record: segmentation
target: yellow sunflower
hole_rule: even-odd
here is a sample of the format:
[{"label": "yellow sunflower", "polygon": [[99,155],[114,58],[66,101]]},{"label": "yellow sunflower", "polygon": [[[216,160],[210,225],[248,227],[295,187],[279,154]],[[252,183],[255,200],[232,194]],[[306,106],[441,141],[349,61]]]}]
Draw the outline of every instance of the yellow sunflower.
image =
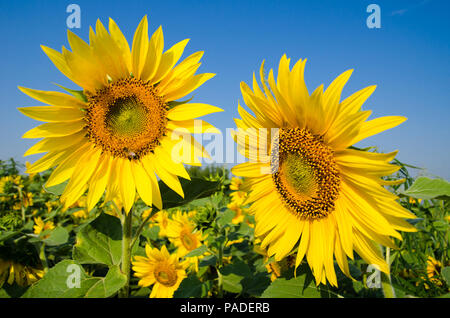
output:
[{"label": "yellow sunflower", "polygon": [[[34,220],[35,225],[33,226],[34,232],[34,233],[38,235],[42,232],[47,230],[51,230],[55,228],[53,221],[50,221],[44,222],[41,217],[34,218]],[[50,235],[46,235],[42,238],[46,238]]]},{"label": "yellow sunflower", "polygon": [[431,256],[429,256],[427,260],[427,267],[426,269],[429,280],[439,286],[441,287],[442,283],[437,277],[441,276],[442,263]]},{"label": "yellow sunflower", "polygon": [[[185,213],[178,211],[172,215],[172,221],[170,219],[166,230],[166,234],[169,239],[177,248],[177,253],[179,257],[183,257],[187,254],[201,246],[204,239],[201,231],[195,229],[195,224],[191,220],[193,213]],[[194,270],[198,272],[198,263],[201,256],[193,256],[186,259],[187,264],[191,265]]]},{"label": "yellow sunflower", "polygon": [[10,285],[14,284],[15,281],[17,285],[24,287],[28,286],[32,284],[44,276],[44,271],[41,269],[34,268],[30,266],[20,264],[12,261],[0,259],[0,289],[6,281]]},{"label": "yellow sunflower", "polygon": [[280,61],[276,82],[272,69],[264,78],[264,61],[260,70],[262,89],[253,75],[253,89],[241,82],[241,89],[245,103],[254,112],[254,116],[238,105],[242,119],[236,119],[237,130],[234,134],[239,150],[249,161],[231,168],[234,174],[245,178],[243,189],[249,191],[247,202],[252,202],[249,212],[255,214],[256,225],[255,234],[262,239],[262,247],[268,249],[268,255],[279,261],[292,252],[297,251],[296,269],[305,256],[318,284],[328,281],[336,287],[337,281],[334,265],[334,257],[343,272],[350,277],[347,258],[354,258],[354,250],[366,261],[388,274],[389,268],[379,251],[379,244],[395,247],[391,237],[402,239],[397,230],[408,231],[416,230],[404,219],[416,217],[397,202],[397,197],[382,186],[390,183],[381,178],[396,171],[400,168],[389,163],[398,152],[384,154],[357,150],[352,145],[366,138],[398,125],[404,121],[405,117],[395,116],[383,117],[367,121],[371,112],[361,110],[361,106],[374,90],[375,86],[364,88],[341,101],[341,92],[353,70],[346,71],[335,79],[324,92],[322,84],[310,95],[304,80],[305,60],[300,60],[290,69],[290,60],[284,55]]},{"label": "yellow sunflower", "polygon": [[135,273],[134,275],[140,279],[138,285],[142,287],[146,287],[153,285],[150,298],[172,298],[174,293],[178,288],[181,282],[186,276],[185,270],[179,262],[178,255],[174,254],[170,255],[166,247],[164,246],[159,250],[156,248],[152,248],[147,244],[145,248],[146,253],[146,257],[140,256],[135,256],[135,260],[132,262],[133,266],[132,268]]},{"label": "yellow sunflower", "polygon": [[167,228],[170,221],[168,212],[164,210],[160,210],[162,211],[158,211],[153,217],[153,220],[156,222],[152,224],[150,224],[150,226],[154,226],[155,225],[159,226],[159,236],[162,237],[166,237],[167,235]]},{"label": "yellow sunflower", "polygon": [[43,50],[62,73],[82,88],[82,93],[67,89],[72,95],[59,92],[38,90],[19,87],[22,92],[49,106],[22,107],[18,109],[25,115],[45,123],[25,133],[23,138],[44,138],[28,150],[25,155],[47,152],[44,156],[29,167],[26,173],[37,173],[56,166],[46,184],[47,188],[69,180],[61,197],[65,208],[70,207],[88,188],[87,205],[89,212],[106,191],[105,202],[117,197],[127,213],[136,199],[136,190],[146,204],[163,208],[156,175],[174,191],[183,196],[183,191],[177,176],[190,179],[182,163],[201,166],[200,157],[208,157],[204,149],[191,135],[195,126],[196,132],[218,132],[210,124],[194,118],[223,110],[217,107],[201,103],[174,102],[189,94],[215,75],[210,73],[196,74],[203,52],[196,52],[177,64],[189,40],[179,42],[164,52],[164,40],[161,26],[149,39],[147,18],[145,15],[135,32],[131,49],[120,29],[113,20],[109,19],[109,33],[98,19],[95,32],[90,28],[89,45],[69,30],[68,39],[72,51],[62,47],[62,53],[44,46]]}]

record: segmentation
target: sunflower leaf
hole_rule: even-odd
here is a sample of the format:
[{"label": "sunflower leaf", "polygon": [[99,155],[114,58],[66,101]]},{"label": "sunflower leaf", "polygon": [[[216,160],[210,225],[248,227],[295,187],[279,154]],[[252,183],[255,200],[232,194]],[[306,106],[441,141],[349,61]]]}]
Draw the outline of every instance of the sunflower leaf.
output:
[{"label": "sunflower leaf", "polygon": [[203,245],[201,245],[201,246],[193,250],[184,256],[185,257],[191,257],[200,256],[204,254],[208,249],[207,246]]},{"label": "sunflower leaf", "polygon": [[211,281],[201,282],[196,275],[191,275],[183,280],[178,288],[174,293],[174,298],[186,298],[195,297],[193,298],[205,297],[208,293],[212,286]]},{"label": "sunflower leaf", "polygon": [[50,246],[54,246],[61,245],[67,242],[69,238],[69,233],[66,228],[58,226],[50,232],[49,237],[48,237],[42,240],[46,245]]},{"label": "sunflower leaf", "polygon": [[432,179],[425,177],[418,177],[415,181],[407,190],[401,192],[401,194],[409,196],[418,199],[424,199],[426,200],[435,198],[440,199],[450,199],[450,183],[443,179]]},{"label": "sunflower leaf", "polygon": [[265,290],[261,296],[263,298],[314,298],[321,297],[321,290],[313,284],[306,284],[305,279],[307,275],[302,275],[295,278],[288,280],[284,278],[279,278],[272,282],[269,287]]},{"label": "sunflower leaf", "polygon": [[450,266],[449,266],[442,268],[441,273],[441,274],[445,280],[448,286],[449,285],[450,287]]},{"label": "sunflower leaf", "polygon": [[80,264],[72,260],[64,260],[57,264],[47,272],[43,278],[31,286],[22,296],[24,298],[88,298],[109,297],[115,294],[119,289],[125,285],[126,281],[125,275],[121,273],[117,266],[112,266],[105,277],[94,277],[88,276]]},{"label": "sunflower leaf", "polygon": [[187,180],[181,178],[180,181],[184,194],[184,198],[183,198],[175,192],[169,188],[166,184],[159,180],[159,186],[163,203],[163,208],[166,209],[181,206],[186,204],[194,200],[210,196],[211,195],[220,189],[220,181],[210,181],[200,178],[191,178],[191,180]]},{"label": "sunflower leaf", "polygon": [[117,265],[120,263],[122,250],[122,244],[121,240],[122,232],[120,220],[113,216],[103,213],[95,219],[82,228],[77,234],[76,243],[73,249],[73,259],[82,264],[105,264],[109,266]]}]

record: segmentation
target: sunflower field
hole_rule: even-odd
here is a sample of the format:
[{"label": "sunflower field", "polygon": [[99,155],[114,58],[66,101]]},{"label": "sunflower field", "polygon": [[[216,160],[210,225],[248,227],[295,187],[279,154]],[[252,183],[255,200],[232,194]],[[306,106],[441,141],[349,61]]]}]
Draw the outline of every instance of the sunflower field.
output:
[{"label": "sunflower field", "polygon": [[[184,199],[161,183],[162,198],[168,209],[156,210],[149,207],[139,198],[133,208],[132,230],[134,242],[131,255],[133,259],[128,297],[200,297],[204,298],[227,297],[257,298],[262,297],[385,297],[384,286],[371,286],[369,277],[375,273],[367,270],[369,265],[356,255],[349,263],[351,279],[337,269],[338,287],[327,284],[316,285],[310,269],[305,261],[295,270],[295,252],[278,262],[267,254],[254,234],[255,220],[244,203],[247,193],[241,190],[242,179],[229,177],[229,172],[221,167],[190,168],[191,181],[182,184],[186,192]],[[21,174],[22,165],[12,160],[0,162],[1,179],[0,256],[0,297],[116,297],[126,282],[126,276],[119,270],[122,250],[122,233],[120,212],[113,202],[102,202],[91,211],[87,211],[85,195],[64,212],[58,199],[63,187],[44,188],[51,171],[35,174]],[[402,241],[396,240],[397,249],[384,249],[391,268],[389,285],[394,297],[449,297],[449,248],[449,185],[438,179],[434,180],[422,177],[414,181],[409,175],[407,165],[396,162],[401,168],[397,177],[406,178],[405,189],[394,186],[389,189],[399,194],[401,204],[419,216],[413,222],[418,232],[404,234]],[[147,277],[147,267],[167,266],[165,279],[170,282],[176,274],[176,283],[169,289]],[[69,267],[72,263],[80,267],[80,279],[78,288],[71,286]]]},{"label": "sunflower field", "polygon": [[266,69],[263,61],[251,87],[242,81],[240,86],[244,104],[236,106],[240,117],[235,119],[236,129],[231,131],[232,142],[245,161],[220,165],[203,162],[213,156],[195,137],[223,132],[199,117],[224,111],[191,94],[213,77],[213,73],[196,73],[201,63],[203,50],[181,58],[190,39],[182,40],[166,50],[161,26],[150,35],[148,19],[143,16],[130,44],[112,18],[107,29],[100,20],[89,31],[89,44],[68,30],[70,50],[63,47],[61,52],[46,46],[41,48],[57,68],[81,90],[59,86],[60,91],[47,91],[19,86],[21,92],[44,105],[18,107],[21,114],[43,123],[23,133],[23,138],[38,139],[23,155],[43,155],[34,162],[0,161],[0,297],[45,298],[381,298],[450,297],[450,184],[443,179],[425,177],[418,168],[396,160],[397,151],[382,153],[377,147],[359,148],[355,144],[406,122],[405,116],[386,116],[368,120],[372,112],[362,106],[375,90],[375,85],[365,87],[345,98],[340,96],[353,71],[347,70],[335,78],[326,88],[322,84],[312,91],[308,90],[304,76],[306,59],[293,61],[284,54],[276,71]]}]

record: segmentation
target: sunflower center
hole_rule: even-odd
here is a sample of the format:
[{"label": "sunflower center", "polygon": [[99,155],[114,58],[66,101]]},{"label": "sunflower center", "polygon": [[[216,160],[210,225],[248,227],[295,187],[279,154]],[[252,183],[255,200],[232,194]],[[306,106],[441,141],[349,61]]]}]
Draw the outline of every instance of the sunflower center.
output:
[{"label": "sunflower center", "polygon": [[128,78],[111,83],[107,86],[97,91],[92,95],[88,95],[88,107],[85,118],[88,137],[92,142],[111,154],[115,157],[119,157],[137,160],[148,153],[153,151],[166,131],[167,117],[166,119],[167,106],[159,95],[154,87],[140,80],[132,78]]},{"label": "sunflower center", "polygon": [[156,280],[160,283],[164,285],[169,287],[175,285],[177,281],[177,273],[176,271],[171,265],[167,264],[160,264],[155,270],[154,275]]},{"label": "sunflower center", "polygon": [[195,237],[190,233],[189,233],[186,231],[182,231],[181,236],[181,241],[183,245],[186,249],[190,251],[195,249],[196,247],[197,249],[197,241]]},{"label": "sunflower center", "polygon": [[334,210],[334,203],[339,194],[340,178],[332,150],[324,144],[321,137],[311,134],[308,130],[298,128],[290,129],[282,128],[274,142],[277,147],[273,147],[271,161],[273,172],[272,176],[277,190],[281,197],[284,203],[293,214],[304,219],[318,219],[326,216]]}]

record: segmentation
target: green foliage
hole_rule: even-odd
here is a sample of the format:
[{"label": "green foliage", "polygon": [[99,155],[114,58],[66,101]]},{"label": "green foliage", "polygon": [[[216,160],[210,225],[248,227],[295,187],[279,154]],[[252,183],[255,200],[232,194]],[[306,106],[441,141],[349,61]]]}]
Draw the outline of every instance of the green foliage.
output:
[{"label": "green foliage", "polygon": [[439,198],[447,200],[450,199],[450,183],[445,180],[441,179],[430,179],[426,177],[418,177],[414,182],[409,188],[401,193],[407,196],[418,199],[430,199]]},{"label": "green foliage", "polygon": [[[52,268],[48,272],[41,280],[31,286],[22,296],[24,298],[102,298],[113,296],[125,283],[126,279],[125,275],[121,273],[119,268],[116,266],[111,267],[105,277],[94,277],[90,276],[82,269],[81,265],[71,260],[66,260],[57,264]],[[73,276],[77,270],[79,271],[80,277]],[[75,282],[79,278],[79,283]]]},{"label": "green foliage", "polygon": [[[21,286],[15,281],[11,284],[7,281],[8,273],[0,271],[0,297],[115,297],[126,282],[127,277],[120,271],[122,251],[122,212],[111,202],[101,202],[91,211],[87,211],[82,200],[63,211],[58,200],[66,184],[43,189],[50,171],[31,176],[20,174],[23,166],[14,160],[0,161],[0,175],[3,179],[3,191],[0,195],[0,259],[43,272],[33,284]],[[349,260],[349,268],[353,280],[344,275],[336,265],[338,287],[316,284],[306,260],[301,264],[294,275],[293,254],[278,263],[260,250],[254,234],[255,218],[246,212],[248,206],[241,205],[239,213],[231,204],[229,172],[221,167],[209,166],[205,168],[192,167],[188,169],[192,180],[180,179],[184,194],[184,199],[160,181],[163,207],[171,219],[178,210],[193,213],[188,217],[194,226],[194,232],[202,232],[201,244],[180,257],[180,261],[197,260],[196,266],[186,267],[186,277],[175,292],[173,297],[270,297],[295,298],[314,297],[384,297],[381,289],[367,287],[368,274],[367,264],[356,255],[354,260]],[[416,215],[417,219],[409,220],[416,228],[418,232],[402,233],[403,241],[394,240],[399,249],[389,250],[392,283],[397,297],[448,297],[450,273],[449,224],[449,201],[448,182],[440,179],[413,178],[408,171],[414,167],[395,161],[401,168],[396,175],[386,180],[406,179],[403,184],[389,186],[388,189],[399,196],[401,204]],[[154,218],[159,209],[147,206],[138,198],[133,208],[132,230],[133,242],[132,257],[141,256],[146,257],[145,245],[160,248],[165,245],[172,255],[177,251],[174,240],[165,236],[163,225]],[[131,297],[148,297],[153,286],[138,286],[139,279],[131,272]],[[70,264],[79,268],[79,288],[70,288],[73,271],[68,271]],[[48,227],[37,233],[35,228],[39,217]],[[436,269],[430,274],[427,270],[432,258]]]},{"label": "green foliage", "polygon": [[110,266],[119,265],[120,263],[122,252],[122,230],[120,220],[113,216],[105,214],[100,214],[97,218],[85,225],[77,234],[76,239],[76,243],[73,249],[73,259],[77,261],[81,264],[104,264]]}]

